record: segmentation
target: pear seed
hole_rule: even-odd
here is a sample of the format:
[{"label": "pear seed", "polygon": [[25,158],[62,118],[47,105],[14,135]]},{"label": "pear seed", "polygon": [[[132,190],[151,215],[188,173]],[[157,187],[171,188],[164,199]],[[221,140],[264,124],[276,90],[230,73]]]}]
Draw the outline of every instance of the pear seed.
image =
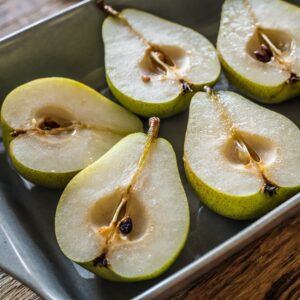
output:
[{"label": "pear seed", "polygon": [[262,53],[258,51],[254,51],[254,54],[257,60],[261,62],[266,63],[270,61],[271,59],[271,57],[266,54],[262,54]]},{"label": "pear seed", "polygon": [[265,44],[261,44],[261,48],[262,52],[269,56],[270,57],[274,56],[273,55],[273,54],[270,48]]},{"label": "pear seed", "polygon": [[132,230],[133,226],[132,219],[128,216],[126,217],[120,222],[119,227],[120,232],[125,235],[129,234]]},{"label": "pear seed", "polygon": [[259,51],[254,51],[254,54],[257,60],[259,60],[261,62],[266,63],[270,61],[273,56],[273,54],[271,50],[267,45],[263,44],[261,44],[260,49],[261,47],[261,52]]},{"label": "pear seed", "polygon": [[142,78],[143,82],[148,83],[146,82],[150,82],[151,79],[150,76],[147,75],[143,75]]},{"label": "pear seed", "polygon": [[43,130],[47,130],[45,131],[51,130],[57,128],[61,127],[60,126],[57,122],[50,120],[45,120],[40,126],[40,128]]}]

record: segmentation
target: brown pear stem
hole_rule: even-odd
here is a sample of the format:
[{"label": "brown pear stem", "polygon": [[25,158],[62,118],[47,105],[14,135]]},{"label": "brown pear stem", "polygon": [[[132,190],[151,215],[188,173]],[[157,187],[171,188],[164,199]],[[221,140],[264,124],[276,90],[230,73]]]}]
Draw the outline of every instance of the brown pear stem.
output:
[{"label": "brown pear stem", "polygon": [[211,96],[213,92],[213,90],[208,86],[204,86],[203,89],[208,95],[209,96]]},{"label": "brown pear stem", "polygon": [[160,125],[160,119],[157,117],[151,117],[149,120],[149,125],[148,136],[151,136],[153,138],[157,138],[158,136]]},{"label": "brown pear stem", "polygon": [[111,16],[114,17],[118,16],[119,12],[110,6],[111,5],[106,4],[104,0],[96,0],[96,3],[99,8],[106,13]]}]

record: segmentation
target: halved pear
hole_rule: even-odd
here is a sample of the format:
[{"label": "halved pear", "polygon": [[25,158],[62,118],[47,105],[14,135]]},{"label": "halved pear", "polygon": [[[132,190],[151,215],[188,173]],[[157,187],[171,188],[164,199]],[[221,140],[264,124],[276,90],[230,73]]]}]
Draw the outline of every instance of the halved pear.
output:
[{"label": "halved pear", "polygon": [[267,1],[255,0],[226,0],[223,5],[221,21],[217,44],[217,47],[221,61],[229,78],[246,94],[262,102],[271,103],[275,103],[283,101],[300,94],[300,11],[299,7],[280,0]]},{"label": "halved pear", "polygon": [[207,88],[207,93],[202,92],[195,95],[191,101],[189,118],[184,147],[184,158],[186,174],[191,184],[204,203],[219,214],[236,219],[248,219],[258,217],[270,210],[291,196],[300,191],[300,131],[297,126],[284,116],[255,104],[235,93],[222,91],[214,92]]},{"label": "halved pear", "polygon": [[189,211],[186,196],[178,173],[175,154],[170,144],[162,138],[157,138],[159,122],[158,118],[152,118],[148,136],[142,133],[138,133],[127,136],[119,142],[109,151],[97,161],[76,175],[67,186],[61,197],[56,211],[55,224],[56,236],[60,247],[67,257],[99,275],[107,279],[117,281],[133,281],[149,279],[158,275],[168,268],[175,259],[184,245],[186,240],[189,227]]},{"label": "halved pear", "polygon": [[96,160],[108,150],[117,142],[125,136],[134,132],[142,131],[142,123],[138,118],[118,105],[109,100],[94,90],[76,81],[64,78],[44,78],[29,82],[13,90],[6,98],[2,107],[1,114],[4,141],[9,155],[17,171],[29,181],[49,187],[64,187],[67,183],[76,173]]},{"label": "halved pear", "polygon": [[213,85],[219,77],[220,71],[220,64],[214,47],[205,37],[193,30],[160,18],[145,12],[134,9],[126,9],[118,13],[105,4],[103,8],[111,14],[104,22],[102,31],[105,48],[105,61],[107,81],[112,92],[119,101],[132,112],[147,117],[155,115],[161,117],[167,117],[178,113],[187,107],[194,92],[202,89],[203,85]]}]

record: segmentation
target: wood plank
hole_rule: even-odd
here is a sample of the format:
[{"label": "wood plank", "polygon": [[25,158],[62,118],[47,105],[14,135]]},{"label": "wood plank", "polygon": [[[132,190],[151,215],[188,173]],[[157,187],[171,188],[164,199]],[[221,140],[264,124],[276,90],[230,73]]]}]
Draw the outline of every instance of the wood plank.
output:
[{"label": "wood plank", "polygon": [[185,299],[189,300],[196,299],[212,299],[216,300],[220,299],[241,300],[239,299],[256,300],[262,299],[267,300],[287,300],[300,299],[300,216],[297,216],[284,223],[254,242],[236,255],[232,256],[210,272],[203,276],[187,290],[175,296],[173,300]]},{"label": "wood plank", "polygon": [[5,35],[23,27],[43,18],[48,16],[73,4],[81,1],[77,0],[27,0],[23,1],[15,0],[0,0],[0,37],[6,36]]}]

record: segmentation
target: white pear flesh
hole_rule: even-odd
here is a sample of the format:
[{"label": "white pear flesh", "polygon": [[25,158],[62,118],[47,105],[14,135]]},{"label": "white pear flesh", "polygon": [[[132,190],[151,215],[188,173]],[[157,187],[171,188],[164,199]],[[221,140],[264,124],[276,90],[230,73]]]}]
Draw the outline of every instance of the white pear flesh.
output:
[{"label": "white pear flesh", "polygon": [[[47,181],[47,176],[59,176],[68,178],[68,174],[73,174],[84,168],[96,160],[121,139],[128,134],[142,130],[142,123],[138,118],[123,108],[109,100],[94,90],[78,82],[64,78],[43,78],[25,84],[17,88],[8,95],[3,104],[1,114],[4,131],[5,143],[16,169],[26,178],[47,185],[65,185],[64,180],[60,179],[57,183],[55,177]],[[55,134],[50,130],[39,130],[38,122],[48,118],[61,124],[61,129],[75,122],[74,128]],[[15,138],[10,137],[15,132],[20,132]]]},{"label": "white pear flesh", "polygon": [[160,138],[155,141],[152,146],[132,191],[126,207],[126,214],[131,216],[133,224],[133,231],[126,236],[119,235],[110,242],[106,255],[109,267],[93,266],[91,262],[102,254],[106,246],[105,239],[98,229],[108,225],[120,201],[122,194],[131,181],[138,168],[139,160],[143,152],[147,138],[145,134],[138,133],[127,136],[119,142],[109,151],[97,161],[76,175],[67,186],[60,199],[55,218],[55,229],[58,242],[65,255],[72,260],[83,264],[96,273],[108,279],[132,281],[148,279],[158,275],[166,269],[175,259],[184,245],[187,236],[189,225],[189,211],[186,196],[178,172],[175,155],[171,145],[165,140]]},{"label": "white pear flesh", "polygon": [[[242,91],[258,100],[263,102],[274,103],[283,101],[300,93],[300,82],[291,84],[287,83],[290,77],[292,72],[300,77],[300,8],[296,6],[280,0],[269,1],[251,0],[226,0],[223,5],[221,22],[218,36],[217,47],[223,65],[229,76],[236,85],[240,87]],[[258,60],[254,54],[255,49],[260,51],[260,43],[267,43],[260,38],[257,32],[258,29],[267,35],[275,46],[279,48],[282,53],[283,60],[287,62],[289,71],[277,60],[273,57],[269,62],[265,63]]]},{"label": "white pear flesh", "polygon": [[[220,64],[214,47],[208,40],[196,31],[168,21],[148,13],[133,9],[125,9],[116,17],[108,17],[103,24],[103,37],[105,48],[105,62],[107,78],[112,91],[118,100],[125,106],[136,113],[146,116],[156,115],[161,116],[168,116],[176,113],[179,108],[183,109],[188,103],[185,98],[189,95],[183,95],[181,79],[193,85],[192,89],[199,90],[203,85],[210,84],[216,81],[220,73]],[[175,68],[171,68],[164,74],[155,72],[147,54],[152,46],[164,53],[173,61]],[[150,77],[148,82],[143,81],[143,75]]]},{"label": "white pear flesh", "polygon": [[[275,206],[300,190],[300,132],[297,126],[284,116],[253,103],[241,96],[232,92],[217,91],[218,102],[205,93],[198,93],[193,97],[190,108],[189,118],[184,147],[184,156],[186,172],[192,185],[203,201],[212,209],[223,215],[238,219],[245,219],[257,217]],[[235,139],[228,127],[233,128],[245,143],[259,156],[260,160],[256,167],[252,164],[245,163],[236,148]],[[263,191],[265,181],[264,177],[278,187],[277,193],[271,197]],[[260,167],[264,174],[260,172]]]}]

